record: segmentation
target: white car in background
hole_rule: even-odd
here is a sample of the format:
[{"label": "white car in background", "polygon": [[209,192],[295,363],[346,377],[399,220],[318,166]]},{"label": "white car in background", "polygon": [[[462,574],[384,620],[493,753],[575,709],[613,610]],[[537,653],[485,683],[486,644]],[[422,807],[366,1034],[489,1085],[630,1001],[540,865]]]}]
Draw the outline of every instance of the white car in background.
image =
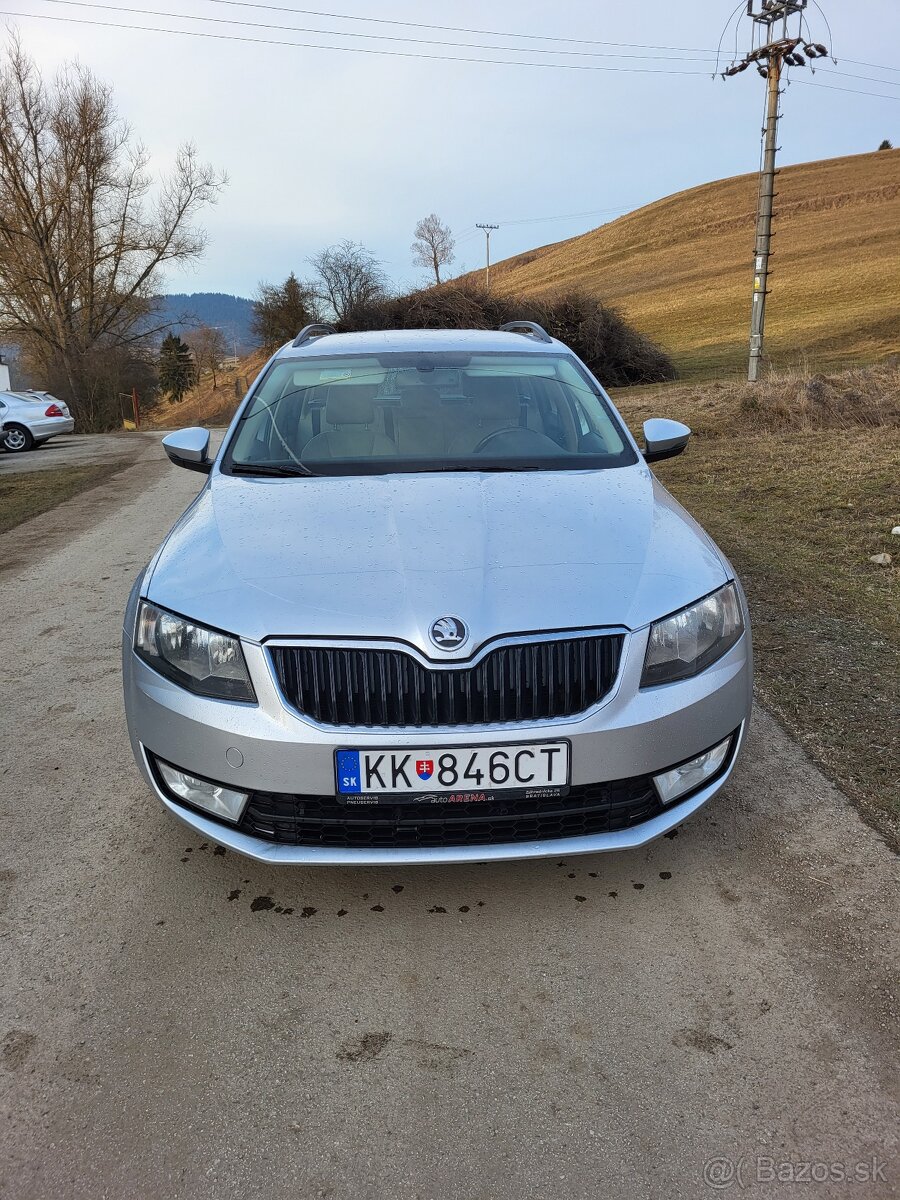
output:
[{"label": "white car in background", "polygon": [[29,392],[0,392],[0,445],[4,450],[14,453],[27,451],[55,436],[74,433],[74,420],[67,406],[49,393],[33,391]]}]

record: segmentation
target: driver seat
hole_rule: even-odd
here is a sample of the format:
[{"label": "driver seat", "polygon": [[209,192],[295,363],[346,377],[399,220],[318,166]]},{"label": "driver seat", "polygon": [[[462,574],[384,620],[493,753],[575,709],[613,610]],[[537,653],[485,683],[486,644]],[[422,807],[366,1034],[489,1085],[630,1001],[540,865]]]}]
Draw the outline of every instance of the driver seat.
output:
[{"label": "driver seat", "polygon": [[502,376],[474,376],[467,381],[473,420],[451,440],[447,453],[452,457],[466,456],[472,453],[477,445],[492,433],[504,430],[515,430],[521,426],[521,406],[516,380]]}]

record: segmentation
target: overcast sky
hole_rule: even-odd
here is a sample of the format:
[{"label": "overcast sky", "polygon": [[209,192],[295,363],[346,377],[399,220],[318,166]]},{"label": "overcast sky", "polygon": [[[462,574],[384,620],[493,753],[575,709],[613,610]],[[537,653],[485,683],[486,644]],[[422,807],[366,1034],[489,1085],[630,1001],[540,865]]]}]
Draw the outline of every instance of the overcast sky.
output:
[{"label": "overcast sky", "polygon": [[[119,108],[150,151],[157,171],[170,165],[179,142],[190,139],[231,180],[217,207],[205,216],[209,250],[197,269],[167,277],[167,291],[220,291],[250,296],[260,280],[281,281],[291,269],[303,276],[309,255],[344,236],[370,246],[398,283],[424,278],[410,264],[409,247],[416,219],[435,210],[458,235],[457,269],[483,264],[484,242],[475,222],[500,222],[493,244],[496,259],[582,232],[654,199],[710,180],[757,169],[764,84],[752,69],[728,81],[710,78],[720,34],[735,6],[734,0],[705,0],[692,6],[661,0],[445,0],[441,4],[410,0],[329,0],[338,14],[495,31],[492,36],[312,15],[293,0],[240,4],[218,0],[113,0],[93,5],[47,0],[0,0],[0,28],[13,23],[43,70],[50,74],[66,58],[77,58],[113,87]],[[794,69],[793,79],[895,97],[890,100],[817,86],[791,86],[785,97],[780,139],[782,164],[873,150],[884,137],[900,146],[900,3],[896,0],[822,0],[834,36],[810,0],[809,21],[815,39],[832,46],[840,61],[816,72]],[[221,35],[433,55],[430,59],[231,41]],[[216,33],[218,39],[60,22],[12,13]],[[441,56],[568,64],[586,69],[444,61]],[[735,45],[735,23],[723,45],[726,66]],[[737,44],[747,46],[750,22],[741,18]],[[254,28],[220,21],[265,23],[285,28]],[[208,22],[150,12],[216,18]]]}]

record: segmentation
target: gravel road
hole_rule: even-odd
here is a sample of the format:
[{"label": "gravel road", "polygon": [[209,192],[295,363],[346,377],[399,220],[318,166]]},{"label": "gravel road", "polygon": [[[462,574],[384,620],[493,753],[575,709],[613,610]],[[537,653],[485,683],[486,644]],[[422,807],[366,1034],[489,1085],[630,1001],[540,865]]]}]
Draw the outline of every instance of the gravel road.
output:
[{"label": "gravel road", "polygon": [[17,453],[0,452],[0,476],[69,467],[109,463],[112,470],[137,457],[140,451],[158,445],[158,435],[149,432],[127,433],[123,432],[103,435],[64,435],[53,438],[29,451]]},{"label": "gravel road", "polygon": [[203,843],[165,814],[138,778],[126,739],[118,664],[121,616],[132,580],[196,489],[200,477],[170,467],[150,444],[134,466],[56,510],[52,529],[21,526],[0,543],[0,798],[0,1196],[16,1198],[293,1198],[483,1200],[512,1197],[696,1198],[724,1191],[743,1196],[883,1197],[900,1192],[897,1048],[898,860],[764,712],[757,712],[749,749],[728,792],[678,833],[639,852],[533,863],[410,869],[270,869]]}]

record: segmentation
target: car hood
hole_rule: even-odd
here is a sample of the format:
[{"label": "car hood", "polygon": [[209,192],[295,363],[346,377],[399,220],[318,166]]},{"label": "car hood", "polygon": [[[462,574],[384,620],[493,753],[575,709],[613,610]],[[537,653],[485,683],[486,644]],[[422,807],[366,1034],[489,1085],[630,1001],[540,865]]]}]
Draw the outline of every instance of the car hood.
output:
[{"label": "car hood", "polygon": [[287,479],[225,476],[217,471],[174,528],[158,556],[145,593],[157,603],[199,621],[257,641],[273,636],[379,637],[406,640],[434,658],[454,657],[434,649],[427,634],[434,620],[450,614],[467,622],[471,637],[455,654],[463,657],[489,638],[507,634],[616,625],[636,629],[701,597],[727,581],[727,569],[711,540],[642,465],[599,471],[410,474]]}]

